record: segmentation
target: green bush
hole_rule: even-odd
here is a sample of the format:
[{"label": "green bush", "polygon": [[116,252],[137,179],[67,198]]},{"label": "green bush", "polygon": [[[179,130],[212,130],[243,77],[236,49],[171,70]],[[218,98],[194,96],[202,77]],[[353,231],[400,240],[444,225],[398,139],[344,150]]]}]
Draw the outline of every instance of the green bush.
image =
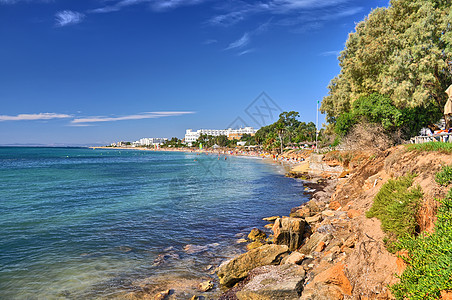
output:
[{"label": "green bush", "polygon": [[400,283],[391,286],[391,290],[397,299],[438,299],[442,290],[452,290],[452,188],[444,200],[440,200],[441,205],[438,211],[434,232],[431,234],[424,234],[417,237],[405,237],[397,244],[398,248],[408,250],[408,257],[400,257],[404,259],[408,266],[400,278]]},{"label": "green bush", "polygon": [[396,179],[391,179],[383,185],[374,199],[372,207],[366,214],[367,218],[377,217],[382,223],[382,229],[387,235],[385,242],[389,251],[395,252],[394,243],[400,237],[415,235],[417,223],[416,218],[421,199],[423,195],[420,186],[412,187],[414,176],[416,175],[410,174]]},{"label": "green bush", "polygon": [[428,143],[416,144],[410,144],[406,146],[409,151],[430,152],[439,152],[448,154],[452,153],[452,143],[442,142],[426,142]]},{"label": "green bush", "polygon": [[439,184],[443,186],[448,186],[451,182],[452,184],[452,166],[443,166],[442,170],[435,175],[435,181]]}]

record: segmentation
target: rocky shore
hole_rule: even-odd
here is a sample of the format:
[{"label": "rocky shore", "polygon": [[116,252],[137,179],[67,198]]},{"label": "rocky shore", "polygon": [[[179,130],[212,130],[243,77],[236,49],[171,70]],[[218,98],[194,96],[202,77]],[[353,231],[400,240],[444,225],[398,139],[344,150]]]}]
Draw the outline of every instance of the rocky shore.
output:
[{"label": "rocky shore", "polygon": [[[285,216],[275,216],[264,218],[268,223],[264,228],[254,228],[246,238],[237,242],[246,242],[248,251],[221,263],[214,271],[218,277],[206,282],[199,280],[198,292],[186,299],[306,299],[394,299],[389,290],[389,285],[396,283],[406,266],[398,256],[387,251],[384,242],[384,234],[379,220],[365,216],[382,185],[390,178],[401,176],[410,173],[418,174],[414,182],[420,185],[424,194],[424,198],[419,217],[422,232],[431,230],[435,221],[436,199],[444,197],[446,190],[435,185],[434,174],[445,164],[452,164],[452,157],[446,154],[434,153],[421,154],[407,151],[402,145],[377,154],[363,152],[332,154],[310,157],[308,169],[304,165],[301,171],[289,172],[289,176],[303,178],[306,193],[311,193],[311,199],[302,205],[294,208]],[[173,296],[170,289],[165,293],[142,299],[183,299]],[[214,288],[223,291],[217,295],[203,293],[201,283],[207,289]]]}]

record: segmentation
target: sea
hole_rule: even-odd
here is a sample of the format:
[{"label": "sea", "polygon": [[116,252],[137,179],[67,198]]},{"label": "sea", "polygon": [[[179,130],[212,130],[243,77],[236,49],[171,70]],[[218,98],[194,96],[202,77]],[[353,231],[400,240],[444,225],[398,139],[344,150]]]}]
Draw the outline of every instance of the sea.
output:
[{"label": "sea", "polygon": [[254,227],[262,228],[266,223],[261,218],[276,215],[288,215],[291,208],[308,201],[301,181],[284,177],[284,170],[280,165],[255,158],[193,153],[110,149],[22,147],[1,147],[0,155],[0,299],[121,299],[133,292],[158,290],[168,283],[191,286],[201,279],[215,280],[214,270],[223,261],[245,251],[245,245],[237,242]]}]

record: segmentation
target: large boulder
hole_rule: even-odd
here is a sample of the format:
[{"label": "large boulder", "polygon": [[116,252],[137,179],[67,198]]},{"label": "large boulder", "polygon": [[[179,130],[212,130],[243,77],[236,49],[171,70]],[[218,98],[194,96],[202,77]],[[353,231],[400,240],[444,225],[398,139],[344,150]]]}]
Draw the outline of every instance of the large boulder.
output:
[{"label": "large boulder", "polygon": [[300,249],[299,251],[307,255],[314,251],[321,242],[326,243],[331,239],[331,235],[326,233],[314,232]]},{"label": "large boulder", "polygon": [[251,273],[256,273],[257,275],[250,274],[251,279],[236,293],[236,297],[240,300],[260,300],[283,299],[298,299],[301,293],[306,274],[304,270],[301,266],[293,265],[280,265],[278,266],[264,266],[253,270]]},{"label": "large boulder", "polygon": [[304,289],[302,295],[298,300],[343,300],[344,296],[342,292],[339,287],[322,283],[317,283],[315,284],[311,284]]},{"label": "large boulder", "polygon": [[225,286],[230,287],[247,276],[249,271],[255,268],[266,265],[278,264],[282,258],[282,255],[288,252],[288,247],[285,245],[268,244],[251,250],[220,265],[217,271],[217,276],[218,274],[220,284]]},{"label": "large boulder", "polygon": [[338,287],[342,293],[346,295],[351,296],[352,292],[352,286],[344,271],[344,265],[340,262],[328,269],[327,269],[320,273],[316,276],[314,278],[307,286],[308,288],[311,285],[315,285],[318,283],[320,283],[328,285],[332,285]]},{"label": "large boulder", "polygon": [[298,249],[301,245],[303,240],[303,236],[306,222],[301,218],[284,217],[276,219],[272,229],[274,233],[274,243],[278,245],[287,245],[290,251],[294,251]]}]

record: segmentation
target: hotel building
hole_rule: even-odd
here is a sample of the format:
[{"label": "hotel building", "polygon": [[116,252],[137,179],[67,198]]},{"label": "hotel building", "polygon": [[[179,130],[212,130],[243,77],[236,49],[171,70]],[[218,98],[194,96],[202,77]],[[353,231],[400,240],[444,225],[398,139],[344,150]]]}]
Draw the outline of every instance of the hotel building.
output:
[{"label": "hotel building", "polygon": [[201,134],[216,136],[224,135],[228,137],[229,140],[235,139],[239,140],[244,134],[248,134],[254,136],[257,130],[252,127],[243,127],[245,128],[233,129],[231,128],[223,130],[209,129],[201,129],[194,131],[191,129],[187,129],[185,135],[184,142],[189,146],[199,138]]}]

